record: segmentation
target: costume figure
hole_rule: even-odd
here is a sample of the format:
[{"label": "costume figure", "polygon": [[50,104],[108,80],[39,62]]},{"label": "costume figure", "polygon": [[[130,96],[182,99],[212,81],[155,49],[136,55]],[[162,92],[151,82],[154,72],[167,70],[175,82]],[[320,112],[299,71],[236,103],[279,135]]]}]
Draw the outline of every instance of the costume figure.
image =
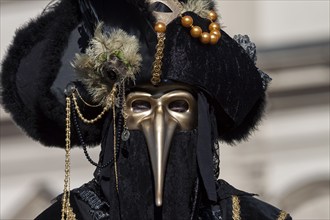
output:
[{"label": "costume figure", "polygon": [[[199,219],[204,220],[235,219],[263,219],[292,219],[287,213],[257,199],[251,194],[235,189],[223,180],[218,180],[219,170],[219,140],[232,144],[245,139],[256,126],[262,115],[265,103],[265,91],[270,78],[255,66],[255,46],[248,37],[239,35],[232,39],[221,29],[213,0],[119,0],[115,1],[97,0],[59,0],[50,5],[41,16],[18,31],[2,65],[2,96],[4,106],[28,135],[47,146],[63,147],[66,151],[64,190],[52,205],[35,219],[123,219]],[[87,158],[96,168],[93,180],[76,189],[70,190],[70,150],[71,146],[81,146]],[[94,162],[88,155],[87,146],[101,145],[100,161]]]}]

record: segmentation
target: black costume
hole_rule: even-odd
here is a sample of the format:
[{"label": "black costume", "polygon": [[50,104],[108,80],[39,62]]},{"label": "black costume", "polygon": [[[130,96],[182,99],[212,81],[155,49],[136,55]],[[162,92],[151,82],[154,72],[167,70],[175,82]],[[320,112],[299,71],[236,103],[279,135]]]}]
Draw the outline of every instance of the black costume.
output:
[{"label": "black costume", "polygon": [[[264,220],[285,219],[292,219],[289,215],[282,211],[262,201],[255,198],[253,194],[241,191],[236,189],[223,180],[218,180],[217,183],[218,201],[215,205],[205,204],[201,205],[196,212],[197,220],[239,219],[233,213],[239,213],[240,219],[260,219]],[[92,181],[79,188],[72,191],[73,210],[78,210],[77,215],[77,219],[113,219],[110,213],[112,213],[110,204],[104,199],[104,195],[100,191],[100,187],[96,181]],[[37,217],[36,220],[43,219],[55,220],[60,219],[61,200],[60,195],[54,204],[44,212]],[[154,213],[142,213],[136,212],[134,216],[124,212],[122,214],[122,219],[159,219],[154,217]],[[191,219],[183,214],[183,216],[187,218],[182,218],[174,213],[170,213],[167,219]],[[239,206],[237,206],[237,201],[239,201]]]},{"label": "black costume", "polygon": [[[255,46],[248,37],[239,35],[232,39],[222,30],[213,43],[206,43],[190,36],[190,28],[199,27],[213,33],[209,25],[214,24],[216,19],[203,17],[215,6],[211,0],[162,1],[124,0],[116,1],[94,0],[60,0],[49,6],[42,15],[18,31],[3,63],[1,76],[3,105],[28,135],[45,145],[66,148],[67,155],[71,145],[83,146],[88,160],[97,167],[92,181],[72,191],[65,185],[64,194],[59,196],[51,207],[41,214],[36,219],[212,219],[292,219],[288,214],[255,198],[255,195],[238,190],[222,180],[217,180],[219,169],[218,140],[232,144],[245,139],[255,128],[262,115],[265,104],[265,91],[270,78],[255,66]],[[155,205],[154,167],[148,155],[148,141],[141,130],[129,130],[126,124],[126,95],[138,91],[151,92],[149,87],[139,85],[152,84],[156,88],[169,85],[171,92],[176,85],[185,85],[196,100],[198,113],[197,126],[190,130],[175,130],[170,144],[163,187],[163,204]],[[180,13],[166,25],[166,30],[154,31],[153,24],[158,21],[152,12],[173,13],[173,8],[180,9]],[[85,146],[101,144],[101,151],[98,164],[90,160]],[[191,18],[193,25],[182,26],[182,18]],[[103,50],[99,45],[107,48],[102,56],[94,54],[96,50]],[[161,55],[159,60],[157,64],[157,52]],[[120,46],[112,48],[117,42]],[[129,41],[133,45],[124,45]],[[108,45],[107,41],[116,43]]]}]

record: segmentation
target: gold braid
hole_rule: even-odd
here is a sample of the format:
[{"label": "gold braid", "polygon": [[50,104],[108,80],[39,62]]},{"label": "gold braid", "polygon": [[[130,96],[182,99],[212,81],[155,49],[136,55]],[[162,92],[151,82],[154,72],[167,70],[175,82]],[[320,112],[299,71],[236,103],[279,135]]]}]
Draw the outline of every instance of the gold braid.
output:
[{"label": "gold braid", "polygon": [[285,211],[281,210],[277,219],[278,220],[285,220],[287,216],[288,215]]},{"label": "gold braid", "polygon": [[235,220],[241,220],[240,213],[240,201],[238,197],[239,196],[232,196],[232,219]]},{"label": "gold braid", "polygon": [[165,45],[165,33],[159,33],[157,34],[158,42],[156,48],[155,60],[153,64],[152,75],[151,82],[153,85],[157,85],[159,84],[161,80],[162,68],[162,60],[164,55],[163,53]]}]

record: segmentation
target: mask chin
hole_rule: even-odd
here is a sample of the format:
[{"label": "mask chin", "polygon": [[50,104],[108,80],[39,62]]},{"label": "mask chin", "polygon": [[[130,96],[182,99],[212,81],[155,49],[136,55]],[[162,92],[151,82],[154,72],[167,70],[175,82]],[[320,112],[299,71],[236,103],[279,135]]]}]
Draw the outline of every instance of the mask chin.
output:
[{"label": "mask chin", "polygon": [[[192,208],[192,199],[194,195],[194,188],[198,173],[196,154],[197,133],[196,129],[191,131],[179,131],[174,133],[170,148],[167,162],[163,192],[163,203],[162,207],[157,207],[154,200],[155,196],[154,181],[148,150],[144,135],[142,131],[131,131],[130,139],[126,143],[124,147],[126,152],[124,156],[121,152],[117,162],[118,167],[119,183],[119,190],[118,197],[115,187],[114,169],[113,166],[105,168],[100,174],[98,178],[106,198],[109,202],[111,201],[110,207],[112,207],[110,211],[111,216],[118,216],[118,209],[122,219],[128,219],[134,215],[138,219],[160,219],[160,214],[165,219],[189,219]],[[114,152],[110,144],[103,148],[102,156],[106,158],[111,158]]]}]

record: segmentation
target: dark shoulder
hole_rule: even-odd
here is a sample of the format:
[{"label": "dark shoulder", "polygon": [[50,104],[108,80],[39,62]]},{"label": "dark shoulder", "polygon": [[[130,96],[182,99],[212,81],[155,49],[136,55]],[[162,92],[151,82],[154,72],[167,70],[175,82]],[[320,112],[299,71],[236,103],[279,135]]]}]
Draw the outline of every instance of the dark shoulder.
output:
[{"label": "dark shoulder", "polygon": [[57,200],[54,200],[54,203],[40,214],[34,219],[36,220],[56,220],[61,219],[61,201]]},{"label": "dark shoulder", "polygon": [[[70,192],[70,204],[73,211],[76,216],[76,219],[83,220],[92,219],[101,220],[105,219],[109,219],[109,215],[108,210],[109,210],[109,206],[104,200],[100,192],[99,186],[95,180],[90,181],[90,182],[85,184],[79,188],[75,189]],[[61,219],[62,201],[62,195],[59,195],[54,201],[52,205],[35,218],[35,220],[57,220]]]},{"label": "dark shoulder", "polygon": [[217,183],[218,188],[217,190],[221,208],[223,213],[223,219],[231,219],[254,220],[290,220],[292,219],[290,215],[284,211],[277,208],[267,203],[256,198],[256,194],[248,193],[237,189],[232,186],[223,180],[218,180]]}]

